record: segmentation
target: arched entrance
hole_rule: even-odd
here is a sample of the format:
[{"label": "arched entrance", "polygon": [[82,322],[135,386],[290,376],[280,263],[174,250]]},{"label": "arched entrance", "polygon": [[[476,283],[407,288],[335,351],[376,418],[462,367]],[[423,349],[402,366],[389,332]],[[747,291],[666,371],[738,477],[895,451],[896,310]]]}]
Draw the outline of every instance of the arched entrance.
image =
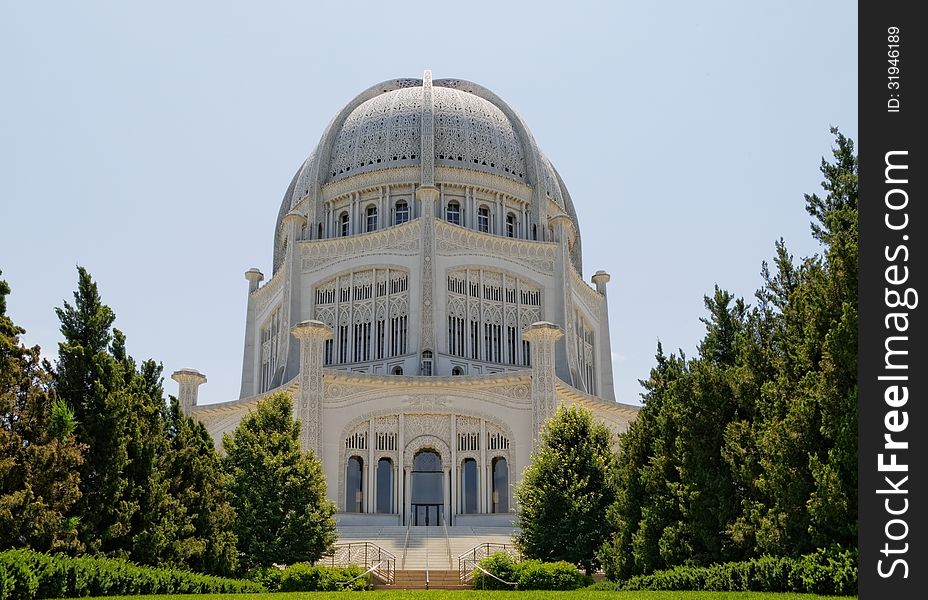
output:
[{"label": "arched entrance", "polygon": [[416,453],[414,457],[411,475],[411,513],[412,525],[421,526],[436,526],[441,525],[444,511],[444,474],[440,455],[432,449],[423,449]]}]

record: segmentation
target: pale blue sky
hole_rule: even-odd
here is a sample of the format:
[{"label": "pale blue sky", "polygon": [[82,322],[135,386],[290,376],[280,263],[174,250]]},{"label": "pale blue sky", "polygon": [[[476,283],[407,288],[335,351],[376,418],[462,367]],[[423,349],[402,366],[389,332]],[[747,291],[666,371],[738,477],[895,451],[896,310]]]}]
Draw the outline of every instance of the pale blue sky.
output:
[{"label": "pale blue sky", "polygon": [[[801,194],[818,191],[820,157],[830,154],[832,125],[857,138],[857,5],[851,1],[575,2],[253,2],[1,2],[0,10],[0,269],[12,288],[8,313],[27,330],[25,341],[54,357],[60,336],[54,310],[76,288],[76,263],[90,269],[137,359],[156,358],[169,372],[186,366],[207,374],[200,401],[219,402],[239,397],[248,267],[270,274],[274,222],[286,186],[337,110],[371,84],[398,77],[418,77],[429,67],[436,78],[463,77],[490,88],[520,113],[565,181],[577,208],[583,239],[585,280],[599,268],[610,272],[609,301],[617,397],[636,404],[659,338],[667,351],[682,348],[691,355],[702,334],[703,297],[716,283],[748,298],[760,284],[760,262],[772,256],[774,240],[783,235],[796,257],[819,251],[810,234]],[[176,394],[176,383],[166,380],[166,391]]]}]

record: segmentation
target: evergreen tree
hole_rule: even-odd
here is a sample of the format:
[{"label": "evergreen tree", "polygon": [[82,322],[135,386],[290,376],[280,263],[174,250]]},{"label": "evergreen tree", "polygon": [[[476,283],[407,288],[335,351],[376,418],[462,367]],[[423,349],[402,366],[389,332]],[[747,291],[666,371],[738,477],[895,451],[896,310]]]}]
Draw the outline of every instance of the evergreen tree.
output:
[{"label": "evergreen tree", "polygon": [[551,561],[564,560],[583,567],[589,574],[598,567],[597,551],[610,533],[605,525],[607,509],[615,498],[612,476],[614,461],[611,433],[603,424],[594,421],[589,411],[575,407],[560,407],[541,433],[541,441],[515,492],[520,507],[519,524],[521,531],[515,539],[525,557]]},{"label": "evergreen tree", "polygon": [[180,566],[179,560],[169,553],[170,542],[177,535],[178,521],[182,511],[167,493],[167,485],[158,467],[161,454],[166,450],[163,416],[164,404],[161,386],[161,366],[147,360],[139,367],[126,351],[124,334],[111,328],[116,316],[102,301],[95,283],[85,269],[78,267],[79,279],[73,305],[65,302],[63,307],[56,309],[65,341],[59,344],[56,383],[58,394],[75,411],[77,439],[88,446],[87,457],[81,471],[80,538],[89,551],[130,558],[143,564]]},{"label": "evergreen tree", "polygon": [[718,289],[707,301],[707,330],[695,360],[665,356],[658,346],[657,365],[645,383],[644,408],[622,439],[617,471],[618,496],[609,514],[616,532],[601,554],[610,577],[623,577],[685,563],[705,564],[766,554],[794,556],[835,544],[850,547],[856,544],[857,358],[857,162],[852,143],[835,129],[834,162],[822,161],[824,197],[806,195],[806,209],[813,218],[812,235],[825,246],[824,255],[807,258],[797,266],[780,239],[773,267],[762,265],[763,286],[756,294],[758,305],[752,309]]},{"label": "evergreen tree", "polygon": [[24,348],[18,337],[26,331],[16,325],[6,314],[6,296],[11,292],[7,282],[0,279],[0,550],[15,547],[27,547],[44,552],[79,551],[81,547],[77,538],[77,521],[73,513],[74,505],[80,499],[79,470],[83,460],[83,447],[77,443],[74,435],[75,421],[73,412],[57,398],[50,386],[49,366],[41,360],[39,347]]},{"label": "evergreen tree", "polygon": [[334,515],[335,507],[326,497],[326,484],[320,461],[311,453],[300,450],[299,436],[300,424],[292,418],[292,402],[286,393],[276,393],[260,401],[255,411],[246,415],[232,435],[223,435],[224,469],[231,477],[232,504],[236,512],[235,528],[242,566],[246,568],[315,561],[332,548],[336,538]]},{"label": "evergreen tree", "polygon": [[178,402],[172,398],[168,419],[169,451],[164,454],[163,470],[169,486],[169,493],[184,510],[183,523],[171,545],[171,553],[194,571],[218,575],[230,575],[236,572],[238,563],[237,542],[233,529],[235,513],[231,506],[227,475],[222,471],[220,459],[213,442],[202,423],[182,414]]}]

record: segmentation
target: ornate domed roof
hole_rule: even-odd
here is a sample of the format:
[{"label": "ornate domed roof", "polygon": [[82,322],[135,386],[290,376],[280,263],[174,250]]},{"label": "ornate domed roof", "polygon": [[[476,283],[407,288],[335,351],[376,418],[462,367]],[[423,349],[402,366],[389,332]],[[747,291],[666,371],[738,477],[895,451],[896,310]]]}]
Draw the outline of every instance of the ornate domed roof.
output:
[{"label": "ornate domed roof", "polygon": [[[430,173],[436,167],[451,167],[488,173],[521,183],[533,189],[533,201],[540,203],[544,198],[552,199],[573,221],[578,234],[574,260],[579,270],[579,229],[574,208],[567,190],[553,166],[539,150],[531,134],[515,111],[493,93],[479,85],[459,79],[432,80],[427,70],[423,79],[395,79],[373,86],[348,103],[329,124],[319,143],[294,176],[281,204],[275,242],[274,271],[282,258],[282,221],[284,216],[302,202],[310,200],[301,212],[311,211],[325,186],[365,173],[396,168],[421,166]],[[423,122],[431,133],[423,143]],[[423,161],[424,148],[432,156]]]}]

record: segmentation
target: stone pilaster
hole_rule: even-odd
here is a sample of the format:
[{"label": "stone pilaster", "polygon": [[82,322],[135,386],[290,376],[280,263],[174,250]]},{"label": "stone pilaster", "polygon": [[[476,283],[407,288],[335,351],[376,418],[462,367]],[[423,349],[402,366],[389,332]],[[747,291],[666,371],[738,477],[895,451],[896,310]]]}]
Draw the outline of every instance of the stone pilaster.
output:
[{"label": "stone pilaster", "polygon": [[531,344],[532,370],[532,381],[531,388],[532,408],[533,450],[537,442],[539,434],[545,422],[554,412],[557,405],[555,386],[555,344],[564,334],[564,330],[556,324],[548,322],[536,322],[523,332],[523,338]]},{"label": "stone pilaster", "polygon": [[179,384],[178,399],[182,413],[188,416],[197,404],[198,387],[207,382],[207,378],[201,373],[194,369],[187,368],[172,372],[171,378]]},{"label": "stone pilaster", "polygon": [[332,337],[332,331],[321,321],[310,320],[301,322],[292,328],[291,332],[300,345],[299,389],[294,408],[294,417],[300,421],[300,437],[301,447],[305,450],[312,450],[318,458],[323,456],[322,451],[323,413],[322,409],[324,392],[323,381],[323,358],[325,341]]},{"label": "stone pilaster", "polygon": [[434,288],[435,282],[434,274],[435,238],[434,232],[435,204],[439,196],[439,190],[434,187],[421,187],[416,190],[416,195],[421,204],[422,236],[421,265],[421,308],[419,355],[419,364],[422,365],[422,352],[427,350],[435,353],[434,324],[434,315],[435,309],[434,302],[435,292]]}]

